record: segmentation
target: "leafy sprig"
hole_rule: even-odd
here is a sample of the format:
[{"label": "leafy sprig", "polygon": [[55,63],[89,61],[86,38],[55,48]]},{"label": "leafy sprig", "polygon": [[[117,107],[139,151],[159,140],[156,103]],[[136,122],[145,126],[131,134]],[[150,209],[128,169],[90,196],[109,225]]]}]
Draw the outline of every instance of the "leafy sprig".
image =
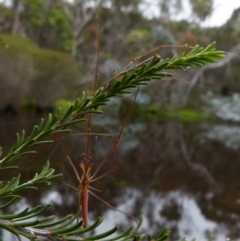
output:
[{"label": "leafy sprig", "polygon": [[[65,113],[61,114],[60,109],[57,115],[53,116],[49,114],[46,124],[44,126],[44,120],[42,119],[39,125],[35,125],[29,137],[25,137],[25,132],[16,135],[14,143],[6,156],[0,160],[0,168],[3,168],[5,164],[23,156],[28,156],[36,153],[33,151],[25,151],[27,148],[42,145],[51,144],[56,136],[63,133],[67,133],[71,131],[70,126],[76,123],[85,121],[85,116],[91,113],[96,114],[100,114],[103,112],[96,109],[101,106],[106,105],[109,100],[114,96],[131,93],[133,88],[136,88],[141,85],[145,85],[152,80],[156,79],[160,80],[165,77],[169,77],[173,75],[165,71],[167,69],[178,69],[176,68],[185,69],[186,67],[197,66],[201,66],[207,63],[214,63],[225,56],[223,51],[216,51],[214,47],[216,43],[214,42],[205,48],[195,46],[190,52],[186,54],[187,45],[185,45],[179,55],[177,55],[170,59],[162,59],[158,62],[155,61],[159,56],[157,55],[153,56],[152,61],[140,68],[133,68],[131,72],[124,75],[121,79],[117,76],[95,92],[91,97],[86,97],[84,92],[81,99],[77,99],[74,105],[70,105]],[[51,136],[51,140],[42,140],[42,138]],[[0,157],[2,152],[0,149]]]},{"label": "leafy sprig", "polygon": [[[80,214],[81,210],[80,210],[74,215],[69,215],[57,221],[54,222],[55,216],[50,216],[46,218],[32,220],[28,221],[35,213],[40,214],[44,212],[50,205],[43,206],[45,207],[38,206],[33,209],[28,209],[28,208],[21,212],[13,215],[11,215],[11,221],[6,221],[7,218],[6,215],[0,215],[0,227],[10,232],[16,236],[18,240],[21,240],[20,235],[24,236],[30,240],[43,240],[47,238],[54,241],[60,240],[73,241],[86,240],[122,241],[129,241],[142,240],[145,235],[139,235],[138,232],[143,222],[143,218],[141,217],[136,227],[131,227],[121,234],[117,234],[118,228],[119,227],[115,227],[108,231],[100,234],[94,235],[90,235],[86,238],[83,238],[83,235],[92,231],[96,229],[103,221],[103,219],[99,217],[93,224],[86,228],[83,227],[83,221],[77,223],[76,221]],[[154,238],[148,237],[148,241],[165,241],[171,232],[165,227],[160,234]],[[114,234],[115,234],[115,237],[109,237]]]},{"label": "leafy sprig", "polygon": [[18,196],[12,195],[15,193],[21,191],[19,190],[33,189],[37,189],[36,184],[40,184],[51,185],[50,180],[60,177],[63,174],[56,174],[54,175],[55,170],[51,168],[48,167],[50,167],[50,163],[48,161],[45,166],[43,168],[40,174],[36,173],[34,177],[26,183],[20,184],[20,174],[16,177],[14,177],[4,185],[3,184],[2,182],[0,185],[0,198],[3,197],[8,197],[15,198]]}]

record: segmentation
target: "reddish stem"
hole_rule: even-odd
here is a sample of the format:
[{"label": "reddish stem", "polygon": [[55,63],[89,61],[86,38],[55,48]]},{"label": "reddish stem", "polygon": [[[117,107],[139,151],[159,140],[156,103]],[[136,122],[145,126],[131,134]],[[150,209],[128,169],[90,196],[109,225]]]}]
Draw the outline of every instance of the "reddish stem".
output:
[{"label": "reddish stem", "polygon": [[84,228],[88,227],[88,195],[89,197],[88,190],[88,185],[84,185],[81,190],[80,193],[80,202],[82,209],[82,218],[84,222]]}]

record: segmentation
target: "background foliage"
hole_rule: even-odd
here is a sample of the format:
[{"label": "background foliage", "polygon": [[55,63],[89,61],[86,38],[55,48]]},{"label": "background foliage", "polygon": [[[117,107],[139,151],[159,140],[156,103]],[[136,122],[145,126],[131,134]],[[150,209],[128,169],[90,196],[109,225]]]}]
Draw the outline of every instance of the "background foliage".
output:
[{"label": "background foliage", "polygon": [[[57,87],[54,83],[57,77],[62,84],[60,88],[64,91],[58,91],[60,97],[69,99],[78,95],[75,86],[81,87],[86,84],[92,82],[95,69],[95,59],[97,34],[96,17],[96,7],[98,7],[97,17],[100,24],[100,57],[99,82],[104,83],[106,79],[110,78],[114,69],[118,71],[134,56],[138,53],[143,53],[154,46],[162,44],[188,44],[193,46],[198,43],[204,46],[217,39],[217,48],[227,51],[239,43],[239,9],[236,9],[230,19],[223,26],[210,28],[202,26],[202,22],[210,16],[215,10],[213,6],[213,0],[202,1],[194,0],[189,1],[192,9],[192,19],[175,21],[174,15],[185,13],[182,0],[158,0],[156,6],[160,14],[157,18],[146,14],[147,4],[143,0],[126,1],[104,0],[92,1],[92,5],[86,0],[75,0],[71,2],[64,0],[51,1],[47,0],[11,0],[9,5],[0,4],[1,10],[0,29],[2,33],[15,35],[19,34],[28,38],[40,47],[39,51],[43,51],[43,54],[35,54],[32,61],[26,56],[31,46],[19,48],[26,61],[22,61],[21,65],[33,76],[31,81],[27,78],[20,81],[25,82],[25,86],[18,86],[23,89],[19,94],[26,93],[28,89],[34,88],[32,93],[36,94],[35,101],[29,93],[25,101],[19,100],[20,106],[24,102],[34,102],[41,107],[52,106],[57,97],[46,92],[44,99],[39,98],[35,88],[44,89],[45,79],[52,80],[52,86]],[[162,83],[162,98],[156,99],[154,93],[149,92],[152,103],[162,108],[179,108],[186,106],[193,101],[198,101],[198,95],[189,94],[187,88],[177,81],[170,84]],[[202,81],[210,83],[210,87],[221,89],[226,83],[229,88],[238,91],[239,87],[237,83],[238,75],[234,66],[224,74],[221,69],[208,70]],[[54,52],[41,49],[44,48],[66,52],[72,55],[78,64],[73,64],[71,59],[65,69],[73,69],[68,73],[58,73],[49,70],[42,74],[36,74],[48,65],[53,59]],[[179,51],[174,49],[163,49],[161,56],[166,57]],[[193,70],[183,77],[186,80],[191,79],[197,70]],[[8,83],[13,81],[13,87],[16,80],[10,79],[12,71],[8,69]],[[67,84],[62,81],[60,76],[69,75]],[[64,70],[59,62],[54,68]],[[7,106],[7,102],[3,100],[2,109]],[[165,95],[171,91],[170,98]],[[77,74],[76,65],[81,75]],[[11,96],[3,98],[11,100]],[[12,36],[17,41],[18,36]],[[62,60],[68,55],[62,55]],[[224,79],[219,82],[219,76]],[[173,97],[172,90],[176,91]],[[46,61],[44,66],[42,58]],[[233,51],[237,53],[237,48]],[[35,84],[31,86],[30,82]]]}]

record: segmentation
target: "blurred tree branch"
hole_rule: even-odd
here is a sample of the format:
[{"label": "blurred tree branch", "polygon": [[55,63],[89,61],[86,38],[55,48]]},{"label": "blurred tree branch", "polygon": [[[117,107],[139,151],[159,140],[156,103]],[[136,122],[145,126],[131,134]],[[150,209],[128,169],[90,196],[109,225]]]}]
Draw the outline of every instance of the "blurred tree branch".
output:
[{"label": "blurred tree branch", "polygon": [[72,6],[67,2],[63,0],[61,0],[61,4],[65,13],[68,17],[72,23],[76,46],[80,45],[83,41],[82,34],[82,32],[84,28],[92,19],[97,10],[94,9],[98,9],[98,7],[102,5],[103,1],[104,0],[96,0],[94,1],[94,5],[93,7],[91,3],[91,8],[88,0],[74,0]]}]

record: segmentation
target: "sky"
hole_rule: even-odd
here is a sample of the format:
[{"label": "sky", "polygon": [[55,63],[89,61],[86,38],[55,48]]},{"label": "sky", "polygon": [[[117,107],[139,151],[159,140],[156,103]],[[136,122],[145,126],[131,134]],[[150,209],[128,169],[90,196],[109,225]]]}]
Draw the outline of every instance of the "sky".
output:
[{"label": "sky", "polygon": [[204,22],[204,26],[210,26],[208,27],[216,26],[220,26],[222,25],[231,17],[232,13],[235,9],[240,7],[240,0],[215,0],[214,3],[214,11],[211,17],[210,17]]},{"label": "sky", "polygon": [[[207,18],[205,22],[201,24],[207,27],[220,26],[222,25],[231,17],[232,13],[235,9],[240,7],[240,0],[214,0],[214,10],[211,16]],[[145,14],[150,17],[153,16],[158,16],[159,14],[159,9],[157,3],[158,0],[144,0],[148,3],[144,7]],[[176,15],[175,19],[179,20],[180,19],[190,19],[194,16],[191,15],[191,8],[189,4],[189,0],[183,0],[183,6],[184,12],[178,15]]]}]

